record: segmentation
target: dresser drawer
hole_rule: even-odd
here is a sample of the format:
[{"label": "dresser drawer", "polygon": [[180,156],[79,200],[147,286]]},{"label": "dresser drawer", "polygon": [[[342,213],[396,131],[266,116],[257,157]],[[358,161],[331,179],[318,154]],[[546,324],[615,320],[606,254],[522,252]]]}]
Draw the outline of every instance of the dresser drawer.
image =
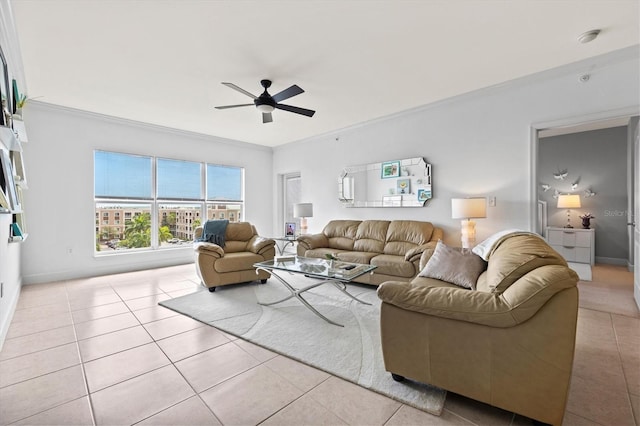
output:
[{"label": "dresser drawer", "polygon": [[588,263],[593,265],[595,260],[595,234],[593,229],[556,228],[550,227],[547,230],[547,240],[550,246],[564,257],[568,262]]}]

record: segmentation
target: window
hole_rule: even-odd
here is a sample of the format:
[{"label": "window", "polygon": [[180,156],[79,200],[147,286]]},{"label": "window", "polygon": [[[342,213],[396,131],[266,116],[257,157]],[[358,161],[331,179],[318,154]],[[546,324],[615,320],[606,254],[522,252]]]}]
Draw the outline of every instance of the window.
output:
[{"label": "window", "polygon": [[94,195],[96,223],[96,252],[109,253],[120,251],[143,250],[169,248],[192,243],[196,228],[201,225],[203,217],[214,219],[227,217],[232,221],[242,221],[244,202],[243,198],[244,172],[243,168],[170,159],[100,151],[94,151]]}]

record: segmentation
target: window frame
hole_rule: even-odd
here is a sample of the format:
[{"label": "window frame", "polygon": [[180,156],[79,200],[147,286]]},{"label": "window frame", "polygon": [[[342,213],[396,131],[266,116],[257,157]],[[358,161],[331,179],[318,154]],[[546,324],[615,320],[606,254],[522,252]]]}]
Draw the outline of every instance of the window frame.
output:
[{"label": "window frame", "polygon": [[[125,254],[135,252],[145,252],[170,249],[191,248],[193,241],[181,240],[179,244],[163,244],[160,240],[160,226],[162,222],[160,215],[166,206],[197,206],[194,210],[199,212],[199,217],[190,217],[189,223],[199,219],[203,224],[208,218],[209,205],[240,206],[229,210],[238,210],[240,218],[235,221],[244,220],[245,206],[245,167],[196,161],[160,156],[146,155],[94,149],[93,153],[94,183],[94,214],[96,215],[94,239],[94,256],[98,257]],[[151,198],[96,196],[96,152],[144,157],[151,159],[151,181],[152,191]],[[128,221],[133,219],[134,215],[127,216],[126,209],[117,215],[99,209],[103,204],[124,205],[150,205],[150,246],[141,248],[128,248],[121,250],[106,251],[101,249],[101,230],[105,227],[111,227],[109,221],[117,216],[123,230],[122,238]],[[160,198],[158,184],[158,160],[177,161],[198,164],[200,171],[200,194],[198,198],[181,197],[175,198]],[[238,169],[240,173],[240,200],[208,200],[207,176],[208,166],[218,166]],[[103,224],[105,216],[107,224]]]}]

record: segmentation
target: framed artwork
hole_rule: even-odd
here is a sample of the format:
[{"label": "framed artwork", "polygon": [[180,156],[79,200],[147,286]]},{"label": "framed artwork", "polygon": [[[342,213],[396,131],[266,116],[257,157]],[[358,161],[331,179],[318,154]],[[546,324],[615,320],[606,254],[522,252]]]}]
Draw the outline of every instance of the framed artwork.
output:
[{"label": "framed artwork", "polygon": [[397,182],[396,194],[410,194],[411,192],[411,183],[410,179],[398,179]]},{"label": "framed artwork", "polygon": [[10,210],[15,211],[21,210],[20,200],[18,198],[13,174],[9,154],[6,150],[0,148],[0,186],[5,194],[10,206]]},{"label": "framed artwork", "polygon": [[391,161],[389,162],[383,162],[381,168],[381,178],[394,178],[400,176],[400,161]]},{"label": "framed artwork", "polygon": [[296,223],[291,223],[287,222],[286,224],[285,222],[285,236],[288,237],[295,237],[296,233]]},{"label": "framed artwork", "polygon": [[12,99],[11,92],[9,86],[9,81],[8,66],[3,51],[0,45],[0,98],[4,97],[5,101],[0,108],[1,112],[0,117],[0,125],[8,125],[5,115],[5,109],[9,114],[12,106]]},{"label": "framed artwork", "polygon": [[419,189],[417,195],[418,202],[419,201],[426,201],[431,198],[431,191],[426,189]]}]

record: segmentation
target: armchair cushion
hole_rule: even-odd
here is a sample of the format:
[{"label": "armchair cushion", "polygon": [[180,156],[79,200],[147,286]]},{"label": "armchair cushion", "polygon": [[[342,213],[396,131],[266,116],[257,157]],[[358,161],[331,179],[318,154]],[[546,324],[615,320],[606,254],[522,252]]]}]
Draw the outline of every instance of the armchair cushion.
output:
[{"label": "armchair cushion", "polygon": [[486,268],[486,263],[477,255],[473,253],[464,253],[457,249],[446,246],[442,241],[438,241],[434,252],[424,268],[418,275],[421,277],[433,278],[449,282],[468,289],[475,289],[477,280],[480,275]]}]

